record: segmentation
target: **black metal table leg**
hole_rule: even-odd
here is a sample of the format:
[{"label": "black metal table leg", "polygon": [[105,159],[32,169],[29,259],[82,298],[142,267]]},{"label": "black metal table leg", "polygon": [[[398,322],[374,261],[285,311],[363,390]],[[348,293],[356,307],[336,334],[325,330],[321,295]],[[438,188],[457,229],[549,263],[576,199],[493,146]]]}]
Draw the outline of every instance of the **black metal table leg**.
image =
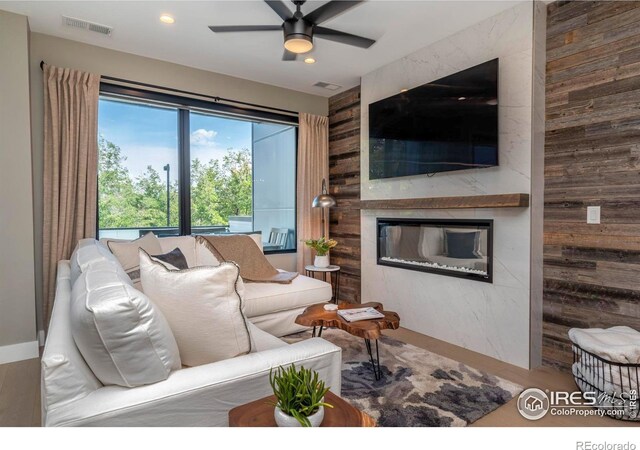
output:
[{"label": "black metal table leg", "polygon": [[372,345],[370,339],[364,339],[373,369],[375,379],[379,381],[382,375],[380,366],[378,341],[379,340],[375,339],[375,348],[376,352],[375,359],[374,358],[372,350]]}]

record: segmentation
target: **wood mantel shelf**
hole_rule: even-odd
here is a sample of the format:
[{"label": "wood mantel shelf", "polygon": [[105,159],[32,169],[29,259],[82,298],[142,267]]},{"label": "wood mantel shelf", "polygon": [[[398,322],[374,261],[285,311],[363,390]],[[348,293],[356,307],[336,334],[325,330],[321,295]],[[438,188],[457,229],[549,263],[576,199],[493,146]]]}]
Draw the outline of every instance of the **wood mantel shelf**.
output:
[{"label": "wood mantel shelf", "polygon": [[459,196],[385,200],[360,200],[360,209],[392,209],[396,210],[411,209],[450,209],[473,208],[502,208],[525,207],[529,207],[529,194],[521,193],[516,193],[512,194],[481,195],[475,196]]}]

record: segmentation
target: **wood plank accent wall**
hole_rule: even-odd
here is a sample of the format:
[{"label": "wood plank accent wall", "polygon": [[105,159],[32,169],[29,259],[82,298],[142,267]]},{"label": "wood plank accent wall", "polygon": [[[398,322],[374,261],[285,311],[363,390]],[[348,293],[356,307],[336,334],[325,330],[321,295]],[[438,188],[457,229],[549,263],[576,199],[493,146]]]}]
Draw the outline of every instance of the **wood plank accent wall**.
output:
[{"label": "wood plank accent wall", "polygon": [[330,98],[329,103],[329,192],[336,198],[337,206],[330,209],[329,230],[330,236],[338,241],[339,245],[330,252],[331,263],[341,265],[340,300],[361,304],[361,266],[360,257],[361,253],[360,212],[359,206],[360,198],[360,87],[358,86]]},{"label": "wood plank accent wall", "polygon": [[[603,327],[626,325],[640,330],[640,107],[640,2],[571,1],[551,3],[548,7],[547,32],[546,108],[545,163],[543,364],[568,370],[571,363],[571,347],[566,333],[570,327]],[[586,208],[592,205],[601,206],[602,224],[586,225]]]}]

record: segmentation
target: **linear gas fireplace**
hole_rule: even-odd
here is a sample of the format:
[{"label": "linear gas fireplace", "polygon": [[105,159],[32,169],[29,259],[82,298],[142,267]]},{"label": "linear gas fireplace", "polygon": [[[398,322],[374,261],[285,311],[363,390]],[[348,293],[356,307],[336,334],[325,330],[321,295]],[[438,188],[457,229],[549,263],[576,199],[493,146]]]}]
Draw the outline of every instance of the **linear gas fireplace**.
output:
[{"label": "linear gas fireplace", "polygon": [[464,278],[492,283],[492,234],[493,220],[405,219],[395,219],[377,218],[377,264]]}]

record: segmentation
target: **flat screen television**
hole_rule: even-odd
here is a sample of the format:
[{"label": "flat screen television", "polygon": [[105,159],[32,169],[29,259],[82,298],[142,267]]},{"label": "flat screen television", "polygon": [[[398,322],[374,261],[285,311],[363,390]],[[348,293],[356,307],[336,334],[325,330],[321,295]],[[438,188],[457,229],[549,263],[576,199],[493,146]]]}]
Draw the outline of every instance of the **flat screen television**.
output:
[{"label": "flat screen television", "polygon": [[498,58],[490,61],[373,103],[369,104],[369,179],[377,179],[427,174],[476,168],[498,166]]}]

